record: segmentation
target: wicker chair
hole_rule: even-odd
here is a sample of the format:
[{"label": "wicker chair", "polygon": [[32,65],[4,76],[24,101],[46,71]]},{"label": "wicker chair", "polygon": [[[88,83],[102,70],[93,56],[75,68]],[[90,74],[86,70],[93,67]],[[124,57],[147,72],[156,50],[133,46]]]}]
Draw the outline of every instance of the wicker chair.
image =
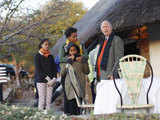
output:
[{"label": "wicker chair", "polygon": [[76,100],[78,107],[81,108],[81,114],[86,114],[91,112],[94,108],[94,104],[87,104],[87,102],[83,99],[80,98],[78,94],[78,93],[82,93],[80,87],[79,89],[76,87],[74,87],[73,83],[76,79],[77,81],[75,74],[74,75],[74,70],[72,66],[69,64],[66,65],[67,70],[68,74],[69,72],[70,82],[73,88]]},{"label": "wicker chair", "polygon": [[[127,55],[119,60],[115,65],[113,69],[113,80],[116,88],[120,96],[120,105],[117,106],[117,109],[119,109],[124,112],[126,111],[128,112],[132,111],[136,112],[140,110],[143,110],[147,112],[147,114],[150,110],[150,109],[154,107],[153,105],[149,103],[149,92],[152,85],[153,79],[153,72],[152,68],[150,64],[144,57],[137,55]],[[115,76],[117,76],[117,73],[120,78],[120,79],[124,80],[126,85],[127,85],[127,93],[131,101],[130,104],[124,104],[125,98],[121,93],[122,93],[118,86],[116,82]],[[145,92],[145,97],[146,103],[142,104],[140,104],[138,103],[140,92],[142,88],[143,79],[147,77],[148,78],[150,78],[150,82],[146,94]]]}]

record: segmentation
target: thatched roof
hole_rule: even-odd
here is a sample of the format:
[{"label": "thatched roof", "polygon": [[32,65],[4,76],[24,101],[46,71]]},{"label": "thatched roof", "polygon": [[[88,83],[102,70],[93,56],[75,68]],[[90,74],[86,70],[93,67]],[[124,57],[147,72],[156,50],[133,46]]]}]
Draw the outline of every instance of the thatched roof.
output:
[{"label": "thatched roof", "polygon": [[[157,22],[155,21],[160,21],[160,0],[99,0],[95,6],[87,12],[85,16],[78,22],[73,26],[77,28],[78,28],[78,34],[81,41],[82,42],[86,41],[87,39],[100,31],[99,27],[101,22],[106,19],[107,20],[108,20],[112,23],[113,27],[114,30],[118,30],[118,31],[126,29],[130,27],[143,24]],[[56,44],[53,49],[55,54],[56,52],[57,54],[57,49],[65,40],[64,35]]]}]

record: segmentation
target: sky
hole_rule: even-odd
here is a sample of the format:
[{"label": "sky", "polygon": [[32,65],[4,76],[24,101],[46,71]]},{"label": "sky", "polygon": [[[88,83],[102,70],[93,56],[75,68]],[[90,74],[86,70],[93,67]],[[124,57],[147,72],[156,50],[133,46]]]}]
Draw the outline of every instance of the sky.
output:
[{"label": "sky", "polygon": [[74,0],[77,1],[81,1],[84,5],[86,8],[90,9],[95,3],[99,1],[100,0]]},{"label": "sky", "polygon": [[[48,1],[50,0],[26,0],[24,4],[26,6],[24,7],[30,8],[37,9],[41,7],[42,5],[43,7],[43,3],[44,4]],[[85,8],[91,9],[90,8],[98,1],[100,0],[72,0],[74,1],[78,1],[79,3],[79,1],[83,3]]]},{"label": "sky", "polygon": [[[27,10],[25,9],[22,11],[25,13],[29,13],[26,11],[31,10],[35,10],[40,9],[47,1],[51,1],[49,0],[26,0],[22,3],[21,8],[24,9],[22,8],[27,8]],[[84,5],[84,7],[89,9],[93,7],[95,4],[95,3],[99,1],[100,0],[73,0],[74,2],[78,1],[76,2],[82,2]],[[7,12],[3,11],[5,12],[1,13],[1,16],[5,16]]]}]

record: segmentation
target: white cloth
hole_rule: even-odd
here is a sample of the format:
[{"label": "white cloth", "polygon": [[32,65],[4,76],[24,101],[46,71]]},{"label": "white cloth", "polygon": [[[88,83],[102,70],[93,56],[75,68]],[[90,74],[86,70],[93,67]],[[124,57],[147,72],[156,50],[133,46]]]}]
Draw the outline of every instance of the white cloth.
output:
[{"label": "white cloth", "polygon": [[[102,81],[98,83],[97,86],[97,93],[96,97],[94,110],[94,114],[108,114],[116,112],[116,106],[119,99],[119,95],[115,87],[113,80],[100,80]],[[122,89],[121,88],[122,84],[122,80],[117,80],[117,84],[118,88]]]},{"label": "white cloth", "polygon": [[[117,104],[120,104],[120,97],[114,85],[114,82],[111,80],[102,80],[101,82],[97,84],[97,94],[95,102],[94,114],[107,114],[111,113],[118,112],[116,109]],[[160,79],[159,77],[155,77],[154,76],[153,81],[149,94],[149,104],[153,104],[154,106],[153,110],[150,112],[155,113],[160,113]],[[130,99],[127,92],[127,86],[124,80],[120,79],[115,81],[123,97],[123,103],[126,104],[130,104]],[[150,82],[151,78],[145,78],[147,79],[143,79],[142,84],[142,90],[141,88],[138,104],[146,104],[146,95]]]},{"label": "white cloth", "polygon": [[[160,89],[160,78],[155,76],[154,78],[153,76],[153,82],[151,88],[149,92],[149,104],[153,104],[154,106],[153,110],[151,111],[154,113],[160,113],[160,91],[159,93]],[[141,93],[140,92],[139,104],[146,104],[146,96],[145,96],[147,92],[150,82],[151,78],[149,77],[150,78],[143,79]]]}]

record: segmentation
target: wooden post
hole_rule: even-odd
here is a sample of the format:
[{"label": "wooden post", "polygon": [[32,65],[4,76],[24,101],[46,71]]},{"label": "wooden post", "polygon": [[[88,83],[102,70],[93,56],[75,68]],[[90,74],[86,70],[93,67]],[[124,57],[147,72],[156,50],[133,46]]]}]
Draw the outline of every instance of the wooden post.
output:
[{"label": "wooden post", "polygon": [[0,83],[0,102],[4,101],[3,100],[3,85],[4,84]]},{"label": "wooden post", "polygon": [[[140,48],[140,55],[144,57],[150,62],[149,48],[149,40],[145,39],[143,40],[139,40],[138,45],[139,50]],[[149,67],[147,66],[146,68],[144,77],[146,78],[147,77],[150,75]]]},{"label": "wooden post", "polygon": [[138,45],[138,46],[140,49],[140,55],[144,57],[149,61],[150,61],[149,48],[149,40],[145,39],[143,40],[139,40]]}]

